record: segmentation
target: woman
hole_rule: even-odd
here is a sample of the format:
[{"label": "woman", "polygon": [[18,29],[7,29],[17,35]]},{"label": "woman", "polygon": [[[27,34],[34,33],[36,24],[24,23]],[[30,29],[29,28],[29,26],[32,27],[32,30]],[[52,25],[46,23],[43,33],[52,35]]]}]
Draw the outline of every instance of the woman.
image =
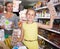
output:
[{"label": "woman", "polygon": [[1,18],[4,16],[4,22],[2,27],[5,31],[5,37],[9,37],[7,36],[12,35],[13,28],[18,28],[18,22],[19,20],[16,14],[13,14],[13,3],[11,2],[6,2],[5,5],[6,9],[6,13],[3,14]]}]

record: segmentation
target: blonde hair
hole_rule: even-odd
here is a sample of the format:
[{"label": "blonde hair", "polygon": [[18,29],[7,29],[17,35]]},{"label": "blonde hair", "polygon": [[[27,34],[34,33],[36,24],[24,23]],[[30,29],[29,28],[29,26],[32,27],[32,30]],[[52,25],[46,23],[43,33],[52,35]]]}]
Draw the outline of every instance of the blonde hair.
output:
[{"label": "blonde hair", "polygon": [[31,8],[27,9],[26,16],[27,14],[30,10],[34,11],[34,12],[36,16],[36,11],[34,9]]}]

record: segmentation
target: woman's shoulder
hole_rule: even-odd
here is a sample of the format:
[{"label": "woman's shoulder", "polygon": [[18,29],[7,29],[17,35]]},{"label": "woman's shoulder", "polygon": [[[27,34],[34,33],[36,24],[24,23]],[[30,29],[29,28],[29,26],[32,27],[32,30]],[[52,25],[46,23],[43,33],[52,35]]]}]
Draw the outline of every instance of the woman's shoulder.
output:
[{"label": "woman's shoulder", "polygon": [[12,19],[15,21],[19,21],[19,17],[15,14],[14,13]]},{"label": "woman's shoulder", "polygon": [[14,17],[18,17],[14,12],[13,15]]},{"label": "woman's shoulder", "polygon": [[19,17],[17,15],[13,13],[14,18],[15,17]]},{"label": "woman's shoulder", "polygon": [[3,15],[4,17],[4,13],[0,13],[0,19]]},{"label": "woman's shoulder", "polygon": [[13,14],[13,18],[17,18],[19,17],[15,14]]}]

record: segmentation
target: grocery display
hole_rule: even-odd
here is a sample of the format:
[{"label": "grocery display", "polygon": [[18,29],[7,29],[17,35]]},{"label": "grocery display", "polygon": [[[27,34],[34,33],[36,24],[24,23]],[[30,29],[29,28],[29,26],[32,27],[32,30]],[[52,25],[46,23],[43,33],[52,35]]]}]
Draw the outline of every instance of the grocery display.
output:
[{"label": "grocery display", "polygon": [[[50,21],[48,20],[50,20],[50,16],[56,16],[54,21],[53,28],[49,29],[44,29],[38,28],[38,39],[39,49],[60,49],[60,0],[46,0],[42,1],[38,1],[34,4],[32,8],[36,11],[36,18],[34,20],[40,23],[44,24],[49,25]],[[4,31],[6,28],[7,30],[11,30],[12,29],[11,26],[12,22],[7,20],[3,15],[2,18],[0,20],[0,25],[1,27],[4,23],[6,25],[5,28],[5,29],[3,29],[0,27],[0,42],[3,41],[4,44],[10,49],[27,49],[26,45],[23,44],[23,42],[19,42],[18,39],[20,38],[21,34],[21,28],[14,28],[13,31],[12,36],[10,36],[7,38],[5,38]],[[27,10],[28,9],[26,9],[19,11],[20,10],[18,5],[19,4],[21,3],[25,4],[24,3],[18,0],[19,1],[15,0],[17,1],[13,0],[16,1],[12,3],[14,3],[13,12],[17,12],[19,15],[19,21],[22,21],[24,23],[27,19],[26,20],[26,15],[25,15]],[[49,6],[50,8],[48,10],[48,8],[47,4],[50,3],[51,3],[52,6],[50,7],[50,4]],[[0,13],[2,13],[3,12],[0,8]],[[3,9],[2,5],[0,5],[1,8]],[[49,11],[51,9],[52,9],[50,13]],[[0,49],[3,49],[1,46]],[[51,12],[52,15],[50,15]],[[29,3],[29,2],[28,1],[28,3]],[[15,4],[16,4],[16,5],[15,6]],[[5,10],[5,9],[4,8],[4,10]],[[2,25],[2,23],[3,23],[3,24]],[[21,26],[22,26],[22,25],[21,24]],[[1,45],[2,44],[0,44],[0,45]],[[18,4],[17,4],[17,3],[18,3]]]},{"label": "grocery display", "polygon": [[[58,11],[60,12],[59,10],[57,11],[57,12],[55,12],[56,14],[53,14],[53,15],[57,16],[54,21],[54,24],[52,29],[43,29],[42,31],[39,27],[39,35],[38,36],[39,37],[39,42],[41,47],[42,46],[41,44],[42,42],[41,42],[41,39],[42,41],[44,40],[45,42],[44,43],[48,43],[52,45],[52,47],[48,46],[48,44],[46,45],[46,44],[43,44],[44,47],[43,49],[45,48],[45,49],[55,49],[56,48],[56,49],[60,49],[60,44],[59,44],[60,42],[59,42],[60,40],[59,40],[60,38],[59,38],[60,36],[59,35],[60,35],[60,23],[59,23],[60,22],[60,15],[58,16],[58,15],[56,15],[56,14],[59,14],[57,13]],[[39,14],[38,14],[37,19],[38,19],[38,22],[42,21],[44,24],[49,24],[49,19],[51,18],[46,16],[47,17],[43,16],[43,17],[41,17],[43,15],[41,14],[42,12],[39,12]],[[35,9],[37,11],[39,10],[39,11],[44,11],[45,10],[46,11],[47,10],[47,6],[41,7],[41,8],[37,8]],[[56,4],[57,2],[54,4],[54,9],[56,5],[56,9],[58,5],[60,6],[60,3],[59,4]],[[52,10],[51,13],[54,13]],[[57,17],[59,17],[57,18]],[[49,13],[49,12],[48,13]],[[45,14],[45,13],[44,13]],[[47,46],[48,46],[48,47]],[[50,47],[50,48],[49,47]]]}]

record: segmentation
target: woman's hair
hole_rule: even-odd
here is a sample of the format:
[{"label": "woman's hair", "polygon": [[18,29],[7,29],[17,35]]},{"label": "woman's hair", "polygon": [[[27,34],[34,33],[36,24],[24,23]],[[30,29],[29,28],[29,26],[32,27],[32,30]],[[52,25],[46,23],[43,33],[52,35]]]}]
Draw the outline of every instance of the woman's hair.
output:
[{"label": "woman's hair", "polygon": [[36,15],[36,11],[34,9],[30,8],[28,9],[27,10],[26,14],[31,10],[35,12],[35,16]]},{"label": "woman's hair", "polygon": [[6,7],[9,3],[13,3],[11,2],[6,2],[5,5]]},{"label": "woman's hair", "polygon": [[46,2],[50,2],[50,0],[49,0]]},{"label": "woman's hair", "polygon": [[[9,3],[14,3],[12,2],[6,2],[5,4],[6,8]],[[4,9],[7,11],[7,8]]]}]

